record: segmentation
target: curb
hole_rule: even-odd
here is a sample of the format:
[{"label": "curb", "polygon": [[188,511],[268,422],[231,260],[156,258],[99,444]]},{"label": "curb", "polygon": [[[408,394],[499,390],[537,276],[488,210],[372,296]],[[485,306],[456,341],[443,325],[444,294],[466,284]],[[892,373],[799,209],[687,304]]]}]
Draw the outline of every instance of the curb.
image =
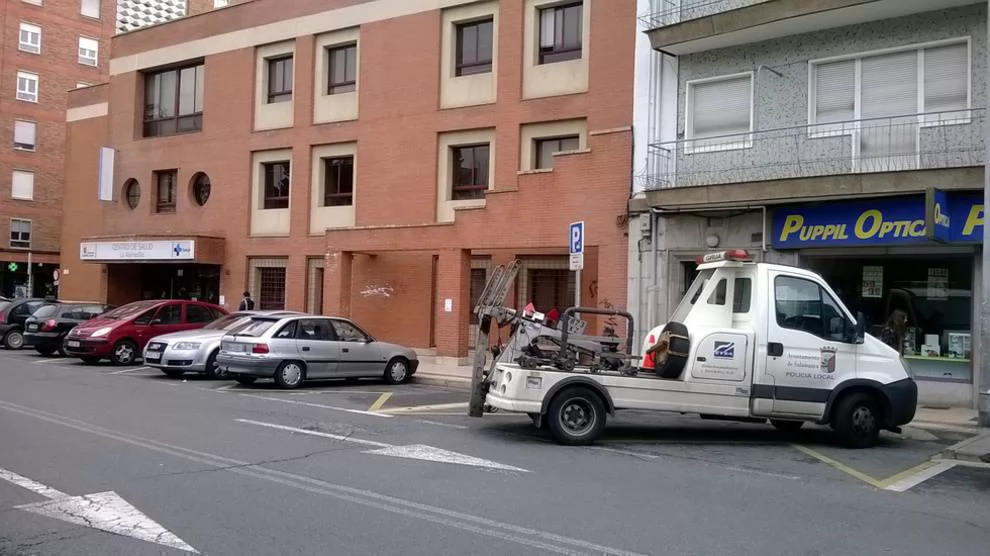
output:
[{"label": "curb", "polygon": [[418,384],[437,386],[466,390],[470,390],[471,386],[471,379],[447,375],[432,374],[426,373],[423,374],[417,373],[412,375],[411,382]]},{"label": "curb", "polygon": [[974,444],[985,441],[990,440],[990,432],[984,432],[973,437],[957,443],[949,447],[940,454],[943,459],[967,461],[978,463],[990,463],[990,450],[983,454],[979,454],[974,451],[968,453],[964,451]]}]

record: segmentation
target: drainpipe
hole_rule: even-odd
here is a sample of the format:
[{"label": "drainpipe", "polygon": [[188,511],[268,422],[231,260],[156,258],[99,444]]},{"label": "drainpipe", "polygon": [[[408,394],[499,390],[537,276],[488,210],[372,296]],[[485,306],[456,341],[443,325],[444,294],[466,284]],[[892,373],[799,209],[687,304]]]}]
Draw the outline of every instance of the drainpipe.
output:
[{"label": "drainpipe", "polygon": [[[977,392],[978,421],[981,426],[990,427],[990,255],[988,251],[990,244],[990,224],[985,223],[983,227],[983,242],[981,254],[981,291],[980,332],[978,346],[979,366],[974,366],[974,370],[980,370],[974,381]],[[987,150],[984,169],[984,216],[986,213],[986,207],[990,206],[990,141],[990,125],[984,124],[984,130]],[[990,2],[988,2],[987,33],[990,40]],[[986,59],[990,62],[990,51]]]}]

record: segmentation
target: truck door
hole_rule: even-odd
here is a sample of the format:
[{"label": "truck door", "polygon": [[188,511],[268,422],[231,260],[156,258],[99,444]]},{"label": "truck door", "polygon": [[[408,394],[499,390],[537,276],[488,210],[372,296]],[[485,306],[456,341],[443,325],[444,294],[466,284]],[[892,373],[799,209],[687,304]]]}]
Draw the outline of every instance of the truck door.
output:
[{"label": "truck door", "polygon": [[812,279],[784,273],[771,272],[766,354],[767,384],[754,385],[754,397],[772,398],[772,411],[774,415],[816,417],[823,415],[827,399],[834,386],[845,380],[855,378],[859,347],[851,320],[828,290]]}]

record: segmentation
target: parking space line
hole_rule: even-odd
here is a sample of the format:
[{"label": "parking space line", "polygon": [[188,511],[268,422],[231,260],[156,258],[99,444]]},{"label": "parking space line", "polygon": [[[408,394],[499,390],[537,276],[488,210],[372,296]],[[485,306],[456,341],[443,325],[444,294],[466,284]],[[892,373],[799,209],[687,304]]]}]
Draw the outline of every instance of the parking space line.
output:
[{"label": "parking space line", "polygon": [[[896,492],[903,492],[956,466],[956,462],[946,461],[940,462],[932,462],[920,471],[913,468],[907,472],[897,475],[885,481],[886,485],[885,489]],[[900,475],[904,475],[902,479]]]},{"label": "parking space line", "polygon": [[926,461],[891,476],[883,480],[879,480],[812,449],[795,444],[791,446],[803,453],[876,488],[896,492],[903,492],[954,467],[959,462],[940,460],[932,460]]},{"label": "parking space line", "polygon": [[456,402],[458,403],[436,404],[391,408],[382,410],[378,413],[390,413],[394,414],[401,413],[415,413],[426,412],[435,410],[454,409],[467,409],[469,403],[465,402]]},{"label": "parking space line", "polygon": [[145,366],[140,367],[125,369],[114,371],[107,373],[108,374],[118,375],[142,370],[149,370],[152,368]]},{"label": "parking space line", "polygon": [[383,418],[391,418],[394,416],[378,412],[372,412],[347,408],[312,403],[293,400],[281,399],[264,396],[249,394],[238,394],[245,397],[298,405],[313,407],[332,410],[365,415]]},{"label": "parking space line", "polygon": [[[43,364],[47,365],[58,364],[74,363],[78,363],[78,360],[67,358],[59,358],[55,359],[49,359],[37,361],[31,361],[32,364]],[[19,360],[21,359],[17,358]]]},{"label": "parking space line", "polygon": [[879,481],[870,476],[814,450],[801,445],[794,444],[793,447],[799,451],[815,459],[864,482],[879,489],[885,488]]},{"label": "parking space line", "polygon": [[376,412],[380,410],[388,400],[392,397],[392,393],[388,392],[383,392],[376,400],[368,409],[369,412]]}]

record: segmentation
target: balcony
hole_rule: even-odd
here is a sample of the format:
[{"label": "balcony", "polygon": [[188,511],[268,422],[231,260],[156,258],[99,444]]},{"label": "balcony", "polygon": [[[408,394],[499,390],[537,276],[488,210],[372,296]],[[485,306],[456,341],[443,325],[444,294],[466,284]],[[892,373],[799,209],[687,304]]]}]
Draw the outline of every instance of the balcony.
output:
[{"label": "balcony", "polygon": [[[699,139],[689,139],[650,145],[648,166],[644,184],[647,191],[663,191],[672,189],[834,176],[959,168],[983,166],[985,158],[984,129],[985,108],[799,126]],[[821,190],[823,183],[813,184],[823,195],[831,192]],[[830,187],[841,188],[840,182],[829,183]]]},{"label": "balcony", "polygon": [[654,0],[652,10],[639,18],[650,39],[653,48],[674,55],[682,55],[758,42],[777,38],[973,4],[980,0]]}]

